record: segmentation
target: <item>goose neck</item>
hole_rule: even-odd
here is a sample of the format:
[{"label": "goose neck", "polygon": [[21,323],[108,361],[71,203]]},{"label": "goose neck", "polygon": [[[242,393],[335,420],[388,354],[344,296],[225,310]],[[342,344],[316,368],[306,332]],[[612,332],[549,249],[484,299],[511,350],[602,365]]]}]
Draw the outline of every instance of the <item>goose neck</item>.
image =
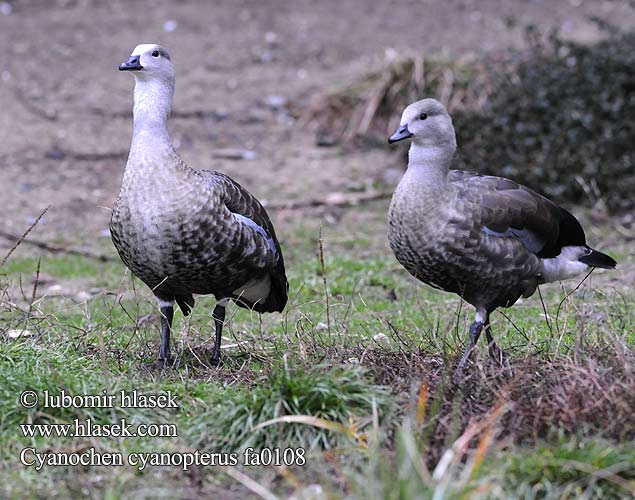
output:
[{"label": "goose neck", "polygon": [[150,79],[135,77],[134,104],[133,112],[134,120],[134,135],[136,136],[144,132],[151,132],[153,136],[163,138],[168,136],[167,131],[167,121],[170,114],[172,101],[174,90],[174,81],[159,79]]},{"label": "goose neck", "polygon": [[429,186],[429,187],[442,185],[447,182],[447,176],[449,168],[454,152],[454,148],[448,148],[432,146],[422,146],[414,143],[410,146],[408,168],[406,175],[412,179],[417,181],[423,186]]}]

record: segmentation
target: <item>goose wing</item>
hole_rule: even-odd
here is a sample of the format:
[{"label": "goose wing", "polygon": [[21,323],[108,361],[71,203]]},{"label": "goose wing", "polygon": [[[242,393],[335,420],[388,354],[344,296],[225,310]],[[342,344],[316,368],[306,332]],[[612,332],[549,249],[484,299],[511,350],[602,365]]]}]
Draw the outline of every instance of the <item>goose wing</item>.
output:
[{"label": "goose wing", "polygon": [[458,187],[459,196],[468,198],[475,202],[475,206],[479,213],[483,232],[493,236],[514,238],[520,241],[529,251],[542,258],[556,257],[564,246],[586,246],[586,239],[583,229],[577,220],[571,213],[534,191],[506,178],[480,175],[472,172],[451,171],[448,179]]},{"label": "goose wing", "polygon": [[234,240],[248,248],[252,249],[254,263],[266,261],[270,263],[273,256],[273,266],[270,267],[268,275],[271,281],[270,291],[266,299],[260,303],[251,306],[256,310],[261,312],[282,311],[287,302],[288,286],[285,269],[283,254],[272,223],[264,207],[255,197],[230,177],[218,172],[206,171],[208,175],[212,176],[221,199],[235,220],[232,226],[235,231]]}]

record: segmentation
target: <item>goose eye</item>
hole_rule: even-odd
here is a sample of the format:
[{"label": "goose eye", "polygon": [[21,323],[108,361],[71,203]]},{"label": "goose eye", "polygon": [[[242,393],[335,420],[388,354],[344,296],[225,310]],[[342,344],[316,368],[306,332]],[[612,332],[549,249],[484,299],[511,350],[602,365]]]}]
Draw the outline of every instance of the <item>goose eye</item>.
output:
[{"label": "goose eye", "polygon": [[154,57],[159,57],[159,51],[155,50],[156,51],[153,51],[151,55]]},{"label": "goose eye", "polygon": [[428,115],[426,113],[422,113],[419,117],[420,120],[424,120],[426,119]]}]

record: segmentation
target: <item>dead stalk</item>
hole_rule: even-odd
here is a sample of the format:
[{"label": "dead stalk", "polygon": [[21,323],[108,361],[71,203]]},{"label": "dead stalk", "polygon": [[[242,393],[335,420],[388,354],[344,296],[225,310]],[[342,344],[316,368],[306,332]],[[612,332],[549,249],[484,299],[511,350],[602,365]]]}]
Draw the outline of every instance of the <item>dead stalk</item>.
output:
[{"label": "dead stalk", "polygon": [[26,237],[30,232],[39,222],[46,213],[50,207],[50,205],[45,208],[35,220],[22,235],[21,235],[13,246],[5,256],[0,263],[0,267],[2,267],[19,245],[23,242]]},{"label": "dead stalk", "polygon": [[321,265],[322,276],[324,289],[325,301],[326,305],[327,325],[327,330],[330,339],[332,334],[331,328],[330,307],[327,278],[323,247],[322,228],[320,225],[319,236],[319,257]]}]

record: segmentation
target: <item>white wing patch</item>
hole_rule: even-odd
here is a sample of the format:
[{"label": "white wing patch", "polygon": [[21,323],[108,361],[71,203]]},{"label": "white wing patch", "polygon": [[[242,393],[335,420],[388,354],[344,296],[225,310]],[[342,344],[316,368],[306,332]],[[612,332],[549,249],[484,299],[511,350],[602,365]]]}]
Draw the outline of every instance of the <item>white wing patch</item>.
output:
[{"label": "white wing patch", "polygon": [[243,298],[249,302],[256,303],[266,300],[269,294],[271,286],[271,280],[269,276],[267,276],[259,280],[252,280],[232,292],[239,298],[237,299]]},{"label": "white wing patch", "polygon": [[231,212],[237,221],[246,225],[250,227],[260,234],[265,238],[267,242],[269,247],[276,257],[276,261],[278,259],[278,255],[275,244],[273,240],[261,226],[251,219],[247,217],[237,213]]},{"label": "white wing patch", "polygon": [[531,231],[526,229],[519,229],[509,228],[503,232],[499,232],[492,230],[485,226],[482,226],[482,231],[490,236],[503,237],[511,237],[518,240],[530,251],[536,254],[541,251],[544,246],[544,242],[537,235]]}]

